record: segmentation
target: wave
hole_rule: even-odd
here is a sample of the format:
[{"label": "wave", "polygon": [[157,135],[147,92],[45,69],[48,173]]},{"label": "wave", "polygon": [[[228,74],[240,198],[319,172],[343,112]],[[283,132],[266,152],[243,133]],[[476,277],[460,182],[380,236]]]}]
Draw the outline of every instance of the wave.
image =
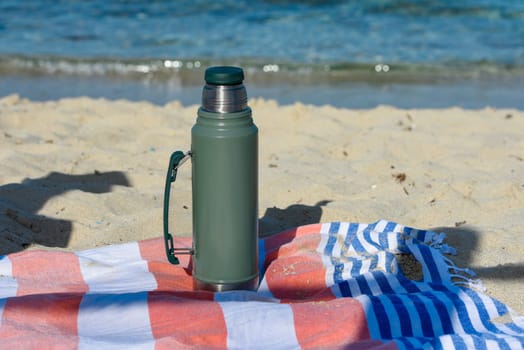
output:
[{"label": "wave", "polygon": [[243,67],[250,80],[257,83],[272,82],[284,80],[288,83],[312,84],[328,82],[332,84],[350,81],[416,83],[435,83],[459,79],[520,78],[524,76],[524,65],[512,64],[503,64],[499,62],[481,61],[468,62],[462,61],[454,61],[433,63],[385,62],[381,63],[343,62],[319,63],[311,64],[280,61],[257,58],[224,59],[220,60],[207,58],[181,59],[120,59],[99,57],[93,58],[84,58],[49,56],[0,56],[0,76],[13,75],[38,76],[45,75],[56,75],[80,77],[92,77],[102,76],[110,79],[153,80],[167,80],[176,79],[181,80],[186,84],[201,84],[204,68],[214,65],[234,65]]}]

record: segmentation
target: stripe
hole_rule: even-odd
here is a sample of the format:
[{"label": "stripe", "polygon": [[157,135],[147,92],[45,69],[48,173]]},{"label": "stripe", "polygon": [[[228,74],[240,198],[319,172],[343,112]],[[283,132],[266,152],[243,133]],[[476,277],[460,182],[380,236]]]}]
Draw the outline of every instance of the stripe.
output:
[{"label": "stripe", "polygon": [[265,273],[264,264],[266,257],[265,242],[263,239],[259,239],[258,246],[259,251],[258,252],[258,262],[259,280],[259,284],[261,280],[262,280]]},{"label": "stripe", "polygon": [[274,257],[275,258],[281,259],[298,255],[302,254],[315,255],[319,255],[314,251],[318,248],[321,239],[321,235],[317,234],[309,234],[295,237],[292,244],[286,244],[278,248],[277,253]]},{"label": "stripe", "polygon": [[[422,245],[417,245],[416,247],[418,252],[420,252],[419,256],[423,261],[424,281],[426,281],[437,284],[442,284],[442,280],[439,271],[435,258],[432,253],[432,249],[426,246]],[[414,247],[410,244],[410,248]]]},{"label": "stripe", "polygon": [[[156,345],[155,349],[175,349],[187,347],[216,348],[225,348],[227,344],[227,331],[224,317],[219,303],[215,302],[210,299],[193,300],[191,299],[178,297],[170,293],[150,293],[148,296],[149,316],[151,323],[152,334],[156,340]],[[212,298],[212,293],[202,293],[203,298]]]},{"label": "stripe", "polygon": [[379,288],[382,292],[384,294],[394,293],[394,292],[389,283],[387,278],[384,276],[388,274],[378,270],[372,272],[373,276],[373,277]]},{"label": "stripe", "polygon": [[464,302],[460,298],[457,294],[451,293],[443,293],[440,295],[444,296],[454,305],[458,319],[464,330],[467,334],[473,333],[476,331],[471,319],[470,318],[470,313]]},{"label": "stripe", "polygon": [[399,233],[401,230],[401,226],[398,224],[394,222],[387,222],[387,223],[383,230],[381,231],[386,232],[392,232]]},{"label": "stripe", "polygon": [[380,256],[382,252],[378,252],[373,255],[368,257],[369,264],[368,271],[372,271],[376,270],[378,266],[382,269],[384,269],[384,266],[379,265],[380,261],[379,263]]},{"label": "stripe", "polygon": [[441,346],[440,347],[436,347],[436,349],[451,350],[456,349],[456,348],[451,335],[445,335],[438,338],[437,339],[439,342]]},{"label": "stripe", "polygon": [[268,237],[264,238],[265,244],[265,248],[268,255],[282,246],[293,241],[296,237],[300,237],[308,235],[317,235],[323,232],[327,233],[326,229],[331,225],[328,222],[323,224],[312,224],[298,227],[288,230],[279,233]]},{"label": "stripe", "polygon": [[378,235],[374,232],[376,231],[364,231],[363,233],[363,237],[366,242],[367,243],[375,249],[369,250],[367,251],[370,252],[376,252],[381,250],[382,249],[380,245],[375,240],[375,238],[378,238]]},{"label": "stripe", "polygon": [[388,339],[388,340],[392,339],[392,335],[391,324],[388,315],[384,306],[381,301],[379,297],[370,297],[371,304],[377,320],[379,320],[379,324],[380,336],[381,339]]},{"label": "stripe", "polygon": [[417,238],[414,236],[414,232],[415,230],[413,228],[405,226],[402,230],[402,234],[403,233],[407,236],[413,238]]},{"label": "stripe", "polygon": [[30,348],[41,349],[51,348],[56,349],[69,349],[76,348],[78,344],[77,330],[77,317],[81,296],[74,294],[50,294],[46,295],[32,295],[16,297],[7,299],[3,308],[2,323],[0,330],[0,341],[4,349],[25,349]]},{"label": "stripe", "polygon": [[329,230],[329,234],[338,234],[338,233],[340,229],[341,223],[339,222],[331,222]]},{"label": "stripe", "polygon": [[370,288],[364,275],[357,275],[359,276],[355,276],[354,279],[357,283],[359,287],[361,295],[362,294],[372,296],[373,294]]},{"label": "stripe", "polygon": [[354,295],[351,291],[351,290],[347,281],[340,282],[342,283],[337,284],[340,294],[341,297],[351,297]]},{"label": "stripe", "polygon": [[1,331],[2,323],[3,313],[7,299],[1,298],[0,299],[0,329]]},{"label": "stripe", "polygon": [[393,340],[397,346],[398,349],[401,350],[409,350],[414,349],[414,348],[410,340],[410,338],[406,338],[402,337],[403,338],[397,338]]},{"label": "stripe", "polygon": [[337,236],[332,235],[330,234],[324,238],[325,240],[325,245],[323,241],[324,249],[323,254],[327,256],[333,256],[333,249],[337,240]]},{"label": "stripe", "polygon": [[320,239],[320,235],[310,235],[297,239],[297,245],[282,247],[279,259],[273,261],[266,271],[265,278],[269,289],[272,295],[276,298],[282,299],[299,300],[315,296],[320,297],[319,293],[324,297],[330,299],[334,297],[326,283],[326,269],[320,256],[314,252],[318,246]]},{"label": "stripe", "polygon": [[427,342],[425,340],[414,338],[403,338],[406,339],[408,343],[409,341],[410,346],[408,347],[411,349],[422,349]]},{"label": "stripe", "polygon": [[366,281],[369,288],[371,292],[371,295],[379,295],[383,294],[383,292],[380,287],[375,278],[373,272],[369,272],[362,275],[363,277]]},{"label": "stripe", "polygon": [[427,290],[438,288],[440,290],[448,290],[455,287],[450,280],[449,267],[440,253],[436,250],[430,247],[420,244],[415,244],[412,242],[408,242],[408,249],[422,266],[424,279],[424,282],[428,282],[432,284],[431,286],[427,283],[419,284]]},{"label": "stripe", "polygon": [[337,241],[334,247],[332,254],[333,257],[337,257],[346,256],[347,254],[345,253],[347,250],[343,243],[346,237],[347,231],[348,231],[349,223],[345,222],[341,222],[337,233]]},{"label": "stripe", "polygon": [[353,278],[351,278],[347,280],[348,285],[351,292],[351,296],[355,296],[362,295],[362,293],[361,291],[357,280]]},{"label": "stripe", "polygon": [[366,238],[367,233],[368,235],[368,231],[358,232],[357,234],[352,242],[354,246],[356,251],[362,254],[363,253],[369,254],[370,253],[374,253],[378,251],[378,250],[375,243],[373,242],[369,242]]},{"label": "stripe", "polygon": [[524,338],[523,336],[517,337],[509,337],[507,336],[502,339],[501,338],[499,344],[503,342],[508,346],[503,349],[524,349]]},{"label": "stripe", "polygon": [[386,271],[394,274],[398,274],[398,270],[399,270],[395,255],[389,252],[386,252],[384,253],[385,257],[385,263],[384,263]]},{"label": "stripe", "polygon": [[[516,339],[514,337],[502,336],[495,336],[489,333],[485,333],[481,335],[483,335],[490,339],[484,339],[486,343],[487,348],[490,349],[494,349],[496,348],[504,350],[509,350],[517,348],[515,342],[512,347],[508,344],[507,339],[511,344],[511,342]],[[522,348],[524,348],[524,339],[522,338],[522,342],[518,345]],[[497,344],[490,347],[489,344]]]},{"label": "stripe", "polygon": [[326,272],[325,279],[325,284],[330,287],[335,285],[336,284],[334,278],[335,268],[332,261],[330,257],[323,255],[321,255],[321,257],[322,263],[325,268]]},{"label": "stripe", "polygon": [[13,296],[17,296],[18,284],[12,273],[12,266],[11,261],[8,256],[0,256],[0,298],[4,298]]},{"label": "stripe", "polygon": [[332,222],[330,227],[329,229],[327,241],[325,245],[324,252],[324,254],[329,256],[333,256],[333,251],[334,247],[337,242],[337,238],[340,226],[340,223],[336,222]]},{"label": "stripe", "polygon": [[378,243],[381,248],[381,250],[385,250],[383,251],[390,250],[388,237],[390,236],[394,236],[398,235],[396,233],[388,232],[382,232],[378,233]]},{"label": "stripe", "polygon": [[344,281],[343,273],[346,264],[339,262],[333,261],[332,266],[333,271],[331,275],[332,275],[334,283],[338,283]]},{"label": "stripe", "polygon": [[99,248],[81,251],[77,253],[80,268],[82,273],[83,279],[89,288],[88,293],[131,293],[156,289],[157,285],[155,278],[149,271],[147,261],[143,260],[140,254],[139,245],[135,242],[123,244],[106,246]]},{"label": "stripe", "polygon": [[343,296],[349,296],[354,297],[362,294],[361,293],[358,283],[352,276],[352,270],[354,266],[353,262],[356,262],[359,267],[360,265],[360,260],[354,258],[350,258],[350,261],[342,264],[342,270],[340,274],[341,275],[337,275],[337,279],[336,284],[337,282],[338,289]]},{"label": "stripe", "polygon": [[485,341],[486,348],[492,350],[500,349],[507,350],[511,350],[505,343],[503,344],[499,343],[499,341],[495,340],[489,340],[489,339]]},{"label": "stripe", "polygon": [[432,303],[421,295],[410,294],[411,301],[415,307],[417,314],[420,319],[420,324],[414,323],[417,326],[414,333],[415,335],[420,334],[419,328],[422,336],[427,337],[432,337],[440,335],[444,333],[442,331],[441,320],[438,316],[438,313]]},{"label": "stripe", "polygon": [[353,277],[355,277],[361,275],[362,261],[361,259],[352,258],[351,261],[352,263],[350,275]]},{"label": "stripe", "polygon": [[491,332],[495,334],[500,333],[500,332],[493,324],[490,320],[491,316],[488,312],[481,298],[479,298],[475,292],[470,290],[466,288],[461,288],[458,294],[458,296],[464,303],[473,324],[476,330],[482,333],[487,332]]},{"label": "stripe", "polygon": [[325,269],[318,255],[310,255],[306,256],[294,256],[276,260],[271,264],[266,273],[266,280],[272,295],[276,298],[282,299],[299,300],[309,298],[314,296],[319,298],[319,293],[327,292],[327,297],[333,297],[325,283]]},{"label": "stripe", "polygon": [[360,302],[351,298],[342,298],[324,302],[317,302],[295,303],[290,305],[293,313],[296,336],[301,348],[319,348],[339,347],[351,344],[355,342],[370,339],[365,313]]},{"label": "stripe", "polygon": [[370,272],[372,261],[373,258],[371,257],[361,258],[362,265],[359,274],[364,274]]},{"label": "stripe", "polygon": [[264,238],[265,243],[267,252],[270,253],[277,250],[282,246],[288,243],[293,241],[296,236],[296,229],[292,229]]},{"label": "stripe", "polygon": [[417,283],[407,278],[403,275],[401,270],[397,270],[399,271],[398,279],[404,289],[409,293],[417,293],[421,291],[422,291],[422,289],[418,287],[425,284],[421,283]]},{"label": "stripe", "polygon": [[[407,308],[411,322],[413,335],[419,337],[423,336],[429,338],[435,336],[433,324],[431,317],[423,302],[417,295],[411,294],[404,299],[404,303],[408,304]],[[442,333],[436,333],[440,335]]]},{"label": "stripe", "polygon": [[38,251],[26,251],[10,255],[12,267],[12,274],[16,279],[18,285],[17,294],[19,296],[35,294],[60,293],[82,293],[86,292],[88,288],[83,279],[82,276],[78,259],[74,253],[58,251]]},{"label": "stripe", "polygon": [[388,251],[396,252],[400,252],[399,245],[400,245],[399,242],[400,238],[398,233],[392,234],[391,233],[386,236],[387,242],[387,247]]},{"label": "stripe", "polygon": [[388,295],[384,295],[385,299],[388,299],[395,311],[398,316],[398,323],[400,326],[400,335],[406,337],[413,337],[413,324],[411,316],[408,308],[404,302],[404,300],[408,300],[410,299],[404,296],[402,297],[392,294]]},{"label": "stripe", "polygon": [[[431,240],[429,238],[433,236],[433,232],[429,232],[426,230],[416,230],[417,234],[416,235],[416,239],[423,243],[427,243]],[[430,233],[429,235],[427,234]]]},{"label": "stripe", "polygon": [[376,298],[365,295],[361,295],[354,298],[360,302],[365,313],[368,327],[369,334],[371,339],[384,339],[381,334],[381,331],[378,319],[380,319],[374,310],[373,301],[372,303],[372,298]]},{"label": "stripe", "polygon": [[405,293],[409,293],[407,288],[405,288],[401,282],[401,278],[399,278],[399,276],[392,273],[382,273],[381,276],[383,276],[386,280],[392,291],[392,293],[399,293],[403,294]]},{"label": "stripe", "polygon": [[[392,301],[386,295],[382,295],[377,297],[376,308],[377,312],[384,312],[385,317],[381,318],[381,328],[384,329],[384,334],[386,334],[386,329],[389,328],[389,336],[385,339],[390,339],[400,337],[408,334],[403,334],[405,324],[405,320],[400,318],[396,305],[393,305]],[[403,324],[401,326],[401,319]]]},{"label": "stripe", "polygon": [[373,222],[375,223],[363,224],[364,226],[362,231],[367,230],[374,230],[377,225],[381,225],[380,224],[382,220],[378,220],[380,221]]},{"label": "stripe", "polygon": [[343,239],[341,235],[337,233],[335,236],[330,236],[329,240],[333,238],[335,239],[335,241],[331,251],[329,255],[334,259],[338,259],[344,254],[343,252],[344,248],[342,244],[339,242]]},{"label": "stripe", "polygon": [[451,339],[455,348],[458,350],[468,350],[468,346],[465,341],[461,336],[457,335],[451,335]]},{"label": "stripe", "polygon": [[446,296],[444,292],[423,292],[424,296],[431,300],[436,310],[441,321],[442,329],[443,334],[451,334],[453,333],[462,334],[466,333],[460,321],[460,316],[458,311],[454,306],[451,300]]},{"label": "stripe", "polygon": [[120,339],[116,340],[104,339],[89,338],[85,337],[79,337],[80,341],[78,347],[79,350],[90,350],[94,349],[99,350],[125,350],[134,349],[141,350],[151,350],[156,349],[154,340],[142,341],[135,342],[129,341],[127,342]]},{"label": "stripe", "polygon": [[323,257],[327,257],[331,259],[331,255],[327,254],[325,254],[326,246],[330,237],[329,235],[325,234],[321,234],[319,244],[318,244],[316,252],[320,253]]},{"label": "stripe", "polygon": [[511,317],[515,326],[516,327],[514,328],[519,330],[519,332],[524,332],[524,316],[520,315],[519,315],[513,310],[508,307],[508,308],[510,311]]},{"label": "stripe", "polygon": [[208,294],[212,297],[208,300],[212,300],[216,302],[231,302],[242,301],[246,302],[253,301],[261,301],[275,303],[280,303],[281,301],[275,298],[262,296],[258,292],[247,290],[231,290],[231,291],[211,293]]},{"label": "stripe", "polygon": [[[145,279],[149,286],[147,290],[168,291],[193,291],[193,279],[191,274],[192,268],[190,255],[177,255],[180,265],[174,265],[168,262],[165,252],[164,239],[158,238],[138,242],[139,253],[133,251],[132,253],[136,260],[142,259],[147,262],[147,267],[144,267],[143,262],[138,263],[139,272]],[[177,248],[187,248],[192,246],[191,237],[176,237],[174,243]]]},{"label": "stripe", "polygon": [[80,304],[80,308],[78,316],[78,334],[80,338],[79,349],[90,349],[102,346],[108,347],[142,349],[154,349],[154,340],[152,332],[147,299],[148,297],[147,293],[143,292],[141,293],[119,294],[88,294],[84,296]]},{"label": "stripe", "polygon": [[360,244],[356,238],[357,234],[360,225],[355,223],[350,223],[344,242],[344,246],[348,248],[352,248],[355,252],[362,252],[365,250],[364,249]]},{"label": "stripe", "polygon": [[381,219],[373,223],[368,225],[368,230],[371,230],[379,232],[379,231],[383,231],[386,226],[387,226],[388,222],[389,221]]},{"label": "stripe", "polygon": [[461,290],[457,296],[455,305],[461,305],[456,308],[458,309],[464,307],[467,311],[468,320],[472,328],[474,328],[476,332],[469,331],[468,333],[475,333],[477,332],[483,335],[483,341],[487,341],[489,339],[496,340],[502,348],[507,348],[504,339],[499,338],[499,331],[489,320],[487,313],[482,311],[483,305],[479,298],[475,297],[476,292],[466,290],[465,288],[461,288]]},{"label": "stripe", "polygon": [[317,233],[322,234],[328,234],[329,232],[330,226],[331,228],[331,223],[328,222],[328,223],[317,224],[321,227]]},{"label": "stripe", "polygon": [[[508,334],[512,334],[519,335],[522,333],[524,333],[524,328],[523,328],[519,326],[521,323],[518,325],[515,323],[515,318],[513,315],[513,321],[514,322],[501,325],[497,325],[502,329],[509,329],[512,331]],[[517,316],[521,318],[523,317],[521,316]]]},{"label": "stripe", "polygon": [[[498,301],[493,299],[489,296],[478,293],[467,288],[461,288],[461,292],[467,295],[470,299],[468,309],[475,312],[470,312],[470,314],[473,318],[474,324],[478,324],[477,329],[481,329],[484,336],[490,340],[497,342],[502,349],[509,349],[509,347],[503,338],[499,337],[503,334],[521,336],[524,334],[524,330],[520,328],[514,330],[507,326],[510,325],[514,325],[513,323],[505,324],[498,324],[490,321],[492,318],[504,315],[503,311],[508,309],[503,304]],[[524,345],[524,337],[523,339],[521,345]]]},{"label": "stripe", "polygon": [[220,302],[224,317],[227,330],[227,348],[232,349],[289,349],[298,348],[299,344],[295,333],[293,313],[291,306],[287,304],[282,304],[258,302],[236,302]]},{"label": "stripe", "polygon": [[[506,315],[510,312],[506,305],[499,301],[481,293],[477,293],[478,297],[482,299],[484,304],[490,315],[490,319]],[[514,322],[505,324],[491,322],[499,331],[501,333],[512,335],[520,335],[524,333],[524,328],[518,327]]]},{"label": "stripe", "polygon": [[480,339],[478,336],[474,335],[466,334],[468,335],[461,335],[464,341],[468,348],[472,349],[481,350],[487,350],[487,347],[484,339]]}]

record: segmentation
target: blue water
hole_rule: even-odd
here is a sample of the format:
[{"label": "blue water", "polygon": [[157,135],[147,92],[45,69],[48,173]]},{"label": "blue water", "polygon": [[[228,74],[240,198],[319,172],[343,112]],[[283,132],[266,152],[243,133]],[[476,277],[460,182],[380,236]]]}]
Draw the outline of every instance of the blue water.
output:
[{"label": "blue water", "polygon": [[[87,1],[1,0],[0,5],[0,95],[14,92],[36,99],[50,99],[64,96],[85,95],[115,98],[145,99],[159,104],[178,99],[188,103],[198,102],[198,92],[204,67],[215,64],[238,64],[247,70],[250,94],[276,99],[283,103],[299,100],[308,103],[330,103],[341,106],[366,107],[384,103],[405,107],[461,105],[467,107],[498,106],[524,108],[524,100],[518,93],[524,84],[524,1],[468,0],[454,1],[450,0],[290,1]],[[362,94],[365,98],[351,99]]]}]

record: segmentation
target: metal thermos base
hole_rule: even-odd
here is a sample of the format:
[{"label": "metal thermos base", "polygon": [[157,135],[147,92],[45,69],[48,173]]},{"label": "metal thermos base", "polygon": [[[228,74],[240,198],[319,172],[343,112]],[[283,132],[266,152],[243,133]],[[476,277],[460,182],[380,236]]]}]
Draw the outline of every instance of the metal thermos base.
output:
[{"label": "metal thermos base", "polygon": [[258,286],[258,275],[254,278],[246,281],[235,283],[209,283],[201,281],[193,277],[193,286],[194,290],[206,290],[216,292],[220,292],[234,290],[256,290]]}]

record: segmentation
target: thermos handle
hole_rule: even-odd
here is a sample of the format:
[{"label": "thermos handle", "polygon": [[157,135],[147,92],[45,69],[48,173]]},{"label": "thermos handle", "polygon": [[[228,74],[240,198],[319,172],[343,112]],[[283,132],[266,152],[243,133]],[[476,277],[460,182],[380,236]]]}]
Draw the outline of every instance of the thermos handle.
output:
[{"label": "thermos handle", "polygon": [[173,264],[179,264],[179,259],[175,256],[175,252],[179,254],[193,254],[193,248],[174,248],[173,237],[169,232],[168,226],[169,220],[169,207],[171,183],[175,182],[178,168],[191,156],[191,152],[189,151],[185,153],[181,151],[177,151],[171,154],[166,180],[164,198],[163,223],[165,245],[168,261]]}]

